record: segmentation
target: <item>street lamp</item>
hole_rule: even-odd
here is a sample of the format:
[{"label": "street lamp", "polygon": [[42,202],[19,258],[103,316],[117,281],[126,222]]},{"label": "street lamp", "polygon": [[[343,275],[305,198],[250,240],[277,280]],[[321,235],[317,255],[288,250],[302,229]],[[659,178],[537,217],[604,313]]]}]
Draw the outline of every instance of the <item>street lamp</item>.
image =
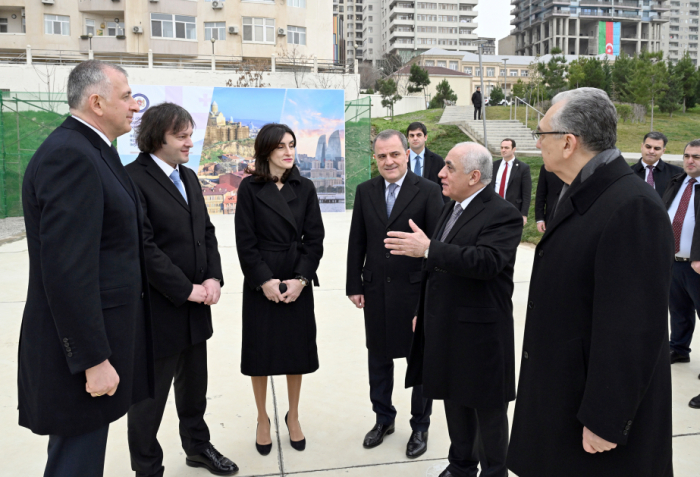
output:
[{"label": "street lamp", "polygon": [[211,40],[212,48],[212,55],[216,54],[215,53],[215,44],[216,40],[212,35],[210,42]]},{"label": "street lamp", "polygon": [[482,93],[482,118],[484,138],[484,144],[488,151],[488,146],[486,124],[486,108],[484,96],[485,92],[483,75],[482,52],[483,44],[487,42],[486,40],[478,40],[474,43],[477,43],[479,55],[480,81]]},{"label": "street lamp", "polygon": [[211,70],[214,71],[216,70],[215,49],[215,44],[216,40],[213,35],[212,31],[212,36],[210,40],[212,45],[212,53],[211,66]]},{"label": "street lamp", "polygon": [[93,35],[92,33],[88,33],[88,36],[87,34],[89,41],[89,50],[92,50],[91,39],[92,41]]}]

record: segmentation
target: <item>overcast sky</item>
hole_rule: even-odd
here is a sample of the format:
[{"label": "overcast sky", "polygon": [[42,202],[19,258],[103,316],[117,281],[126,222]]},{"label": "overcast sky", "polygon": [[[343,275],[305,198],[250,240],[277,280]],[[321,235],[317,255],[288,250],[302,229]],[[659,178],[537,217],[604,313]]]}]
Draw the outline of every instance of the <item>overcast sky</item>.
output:
[{"label": "overcast sky", "polygon": [[480,0],[477,7],[478,15],[476,19],[479,25],[476,31],[477,35],[481,37],[495,37],[497,45],[499,40],[509,35],[510,30],[515,27],[509,23],[513,17],[509,13],[514,6],[510,5],[510,0]]}]

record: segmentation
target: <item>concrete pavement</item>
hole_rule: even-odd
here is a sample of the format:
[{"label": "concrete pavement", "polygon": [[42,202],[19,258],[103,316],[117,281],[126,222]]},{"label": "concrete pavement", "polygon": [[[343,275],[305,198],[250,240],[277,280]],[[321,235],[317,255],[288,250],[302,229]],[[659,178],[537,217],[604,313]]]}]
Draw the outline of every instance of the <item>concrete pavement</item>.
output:
[{"label": "concrete pavement", "polygon": [[[351,212],[323,214],[326,228],[325,253],[319,272],[321,287],[315,289],[320,371],[304,377],[300,410],[300,420],[307,439],[307,449],[300,453],[291,448],[284,418],[287,408],[286,383],[284,377],[275,377],[269,382],[268,411],[273,420],[273,451],[266,457],[259,456],[254,447],[256,412],[249,378],[240,374],[241,302],[242,279],[235,248],[233,216],[213,216],[223,262],[226,282],[220,302],[213,308],[215,333],[209,344],[209,404],[206,417],[215,447],[240,465],[240,476],[273,476],[294,475],[314,477],[436,476],[445,468],[449,442],[442,403],[435,403],[427,454],[412,462],[405,457],[405,446],[409,436],[410,391],[402,388],[406,362],[396,360],[394,401],[398,411],[396,432],[375,449],[365,450],[361,444],[364,436],[374,423],[369,397],[362,312],[356,309],[345,296],[345,263]],[[41,476],[45,465],[47,438],[35,435],[17,425],[16,371],[18,338],[28,279],[28,263],[26,240],[0,245],[0,379],[3,384],[0,389],[0,447],[3,451],[0,476]],[[697,476],[700,467],[700,411],[687,407],[688,400],[700,392],[700,360],[700,355],[690,363],[673,365],[675,477]],[[177,417],[171,393],[159,435],[165,454],[166,477],[201,477],[211,475],[206,471],[185,466],[185,457],[179,443]],[[520,246],[516,265],[514,302],[517,370],[519,365],[528,289],[534,248],[526,244]],[[124,418],[111,425],[106,460],[106,477],[131,476]]]}]

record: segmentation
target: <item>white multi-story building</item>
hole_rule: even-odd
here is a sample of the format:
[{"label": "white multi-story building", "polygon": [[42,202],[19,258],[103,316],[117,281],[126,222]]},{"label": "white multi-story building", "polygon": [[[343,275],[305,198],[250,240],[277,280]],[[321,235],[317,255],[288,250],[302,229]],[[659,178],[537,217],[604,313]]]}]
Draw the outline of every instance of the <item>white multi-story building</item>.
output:
[{"label": "white multi-story building", "polygon": [[697,65],[698,53],[700,18],[700,2],[696,1],[687,2],[676,0],[670,0],[670,12],[669,23],[663,25],[662,32],[662,48],[665,56],[675,63],[683,56],[686,50],[695,65]]},{"label": "white multi-story building", "polygon": [[296,54],[326,60],[333,59],[333,24],[332,3],[327,0],[152,0],[128,1],[106,0],[0,0],[0,57],[23,51],[30,45],[37,56],[87,52],[90,48],[99,58],[144,55],[150,51],[161,58],[171,57],[182,63],[214,54],[236,58],[269,58],[294,48]]},{"label": "white multi-story building", "polygon": [[516,16],[511,22],[515,27],[510,34],[516,36],[516,51],[518,55],[545,55],[557,46],[564,54],[585,55],[597,55],[599,51],[598,38],[599,22],[621,22],[620,50],[630,55],[644,51],[660,51],[662,46],[662,25],[668,21],[669,6],[667,0],[510,0],[514,7],[511,14]]}]

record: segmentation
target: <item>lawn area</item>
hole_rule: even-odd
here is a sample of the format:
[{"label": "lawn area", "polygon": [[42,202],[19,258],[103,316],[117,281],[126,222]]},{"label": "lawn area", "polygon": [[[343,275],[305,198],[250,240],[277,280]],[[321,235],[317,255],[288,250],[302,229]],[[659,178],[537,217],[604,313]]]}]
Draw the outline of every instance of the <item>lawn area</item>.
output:
[{"label": "lawn area", "polygon": [[[442,113],[442,108],[394,116],[394,120],[387,120],[383,118],[372,118],[373,136],[382,130],[389,129],[395,129],[405,133],[408,126],[411,122],[418,121],[423,122],[428,130],[428,137],[427,148],[444,157],[456,143],[471,140],[455,126],[437,125]],[[535,244],[539,243],[541,235],[537,230],[534,215],[534,197],[542,161],[541,157],[527,157],[520,160],[530,165],[533,184],[532,195],[532,200],[528,216],[528,222],[523,231],[523,241]],[[379,175],[373,162],[372,177]],[[505,107],[496,107],[488,109],[501,109],[507,112]],[[504,119],[508,119],[507,114]]]}]

